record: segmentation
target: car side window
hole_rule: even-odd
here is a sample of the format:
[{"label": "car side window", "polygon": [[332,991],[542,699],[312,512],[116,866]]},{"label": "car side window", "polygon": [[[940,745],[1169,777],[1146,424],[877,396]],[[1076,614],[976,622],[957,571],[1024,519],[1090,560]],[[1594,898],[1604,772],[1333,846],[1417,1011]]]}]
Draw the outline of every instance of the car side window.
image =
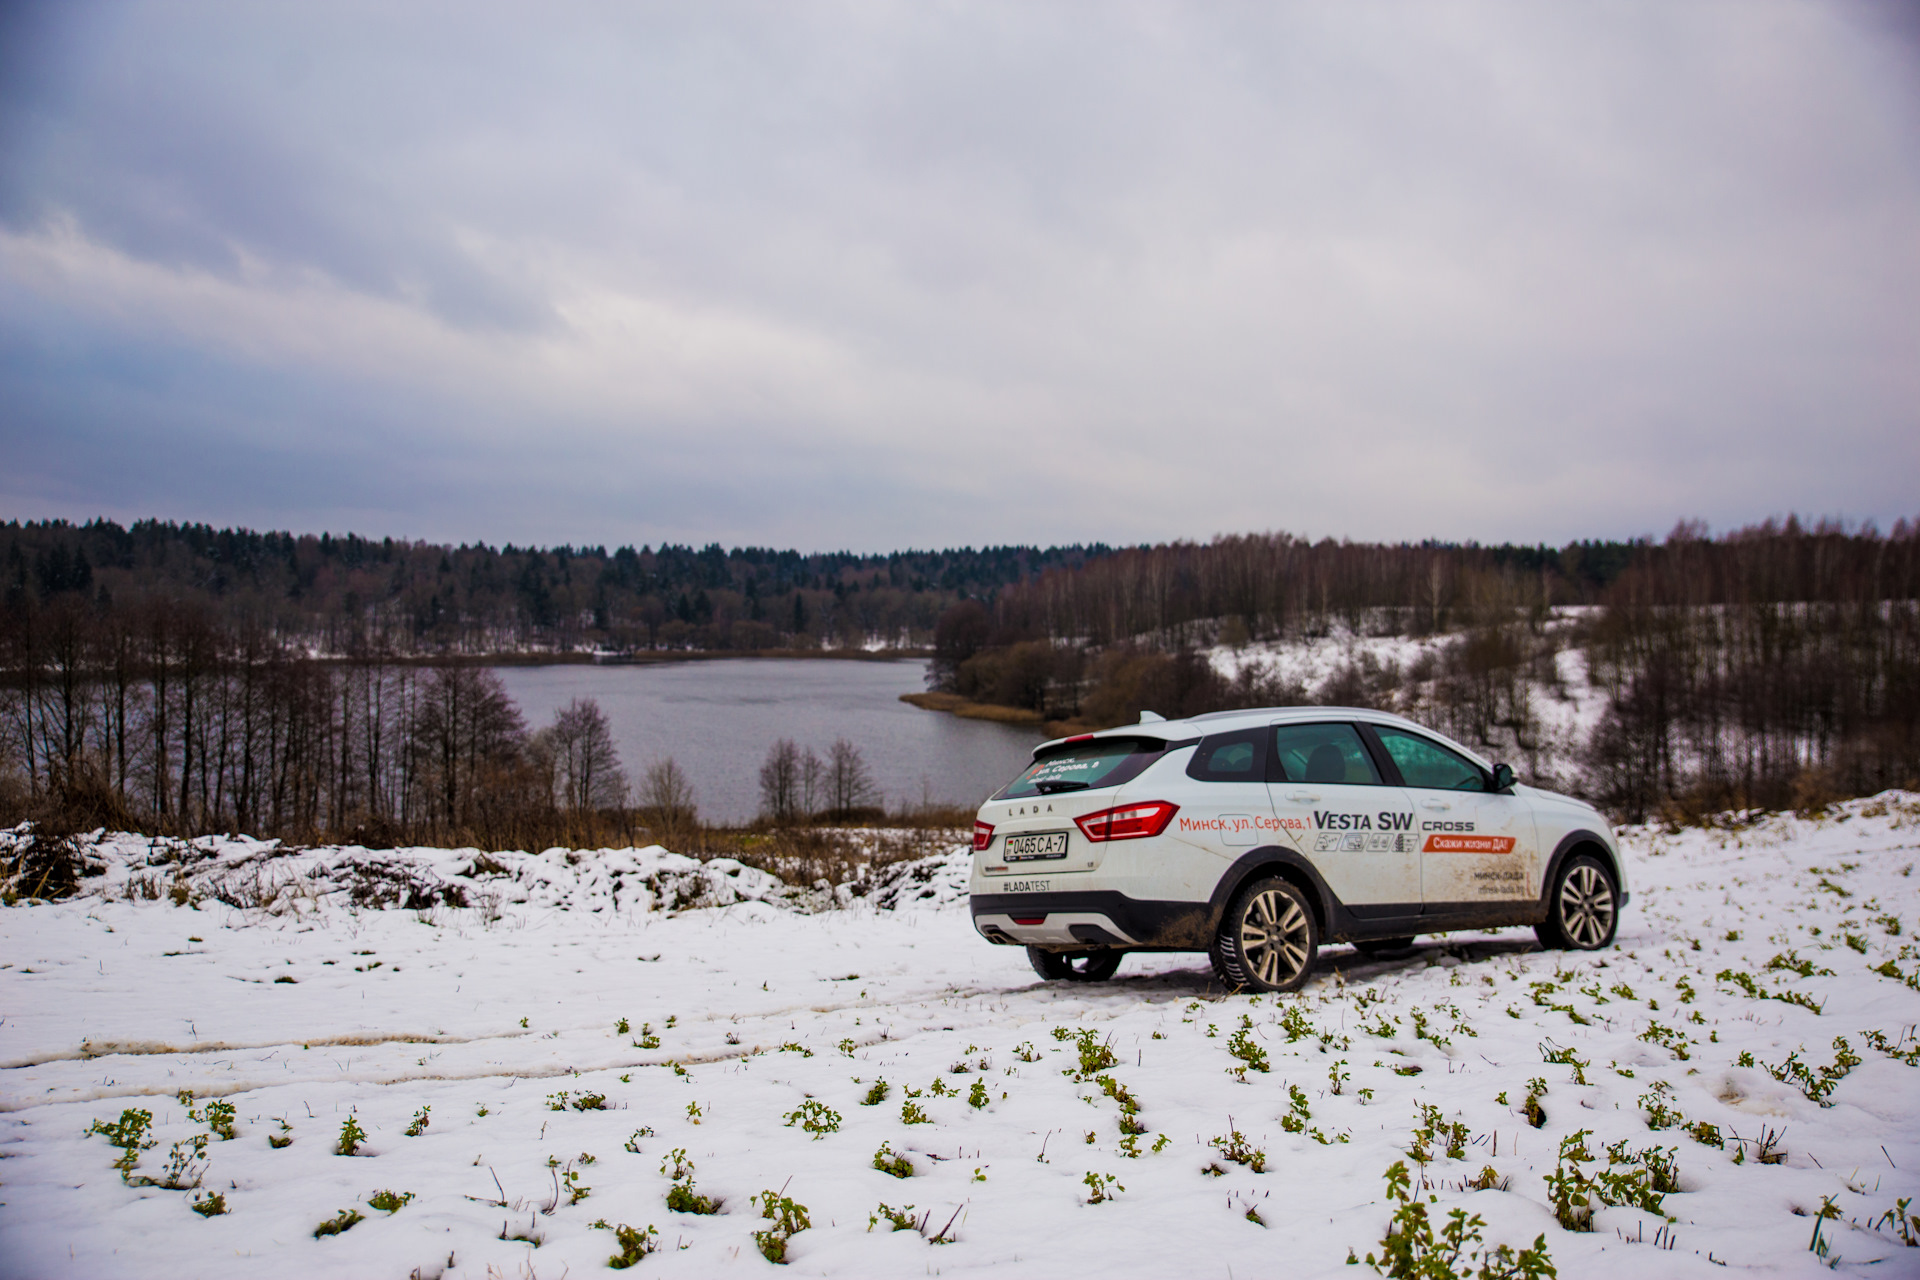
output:
[{"label": "car side window", "polygon": [[1229,782],[1262,782],[1266,777],[1262,750],[1264,730],[1245,730],[1209,736],[1201,741],[1187,767],[1188,776],[1200,781]]},{"label": "car side window", "polygon": [[1428,738],[1385,726],[1375,725],[1374,730],[1384,748],[1399,770],[1405,785],[1417,788],[1466,791],[1487,791],[1489,782],[1480,768],[1459,754]]},{"label": "car side window", "polygon": [[1356,730],[1349,724],[1341,723],[1279,725],[1273,728],[1273,747],[1281,778],[1290,782],[1362,785],[1381,785],[1382,781]]}]

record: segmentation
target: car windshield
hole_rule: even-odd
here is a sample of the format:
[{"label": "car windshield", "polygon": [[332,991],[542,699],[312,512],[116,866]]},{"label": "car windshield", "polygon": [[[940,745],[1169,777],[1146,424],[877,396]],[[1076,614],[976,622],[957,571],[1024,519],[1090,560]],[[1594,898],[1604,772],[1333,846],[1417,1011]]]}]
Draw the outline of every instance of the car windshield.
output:
[{"label": "car windshield", "polygon": [[1138,774],[1164,749],[1164,742],[1123,738],[1103,738],[1067,744],[1043,754],[993,798],[1008,799],[1116,786]]}]

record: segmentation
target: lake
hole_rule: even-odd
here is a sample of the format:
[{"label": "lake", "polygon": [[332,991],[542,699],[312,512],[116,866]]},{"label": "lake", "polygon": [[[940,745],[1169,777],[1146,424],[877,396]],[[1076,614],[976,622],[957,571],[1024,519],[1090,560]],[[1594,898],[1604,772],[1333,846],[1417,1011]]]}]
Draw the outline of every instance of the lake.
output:
[{"label": "lake", "polygon": [[610,722],[628,777],[636,783],[648,764],[671,755],[696,789],[701,815],[709,821],[746,821],[760,810],[758,775],[772,742],[784,736],[824,756],[834,739],[844,737],[860,749],[889,808],[928,802],[973,807],[1021,771],[1043,735],[1036,729],[965,719],[899,702],[899,694],[924,690],[925,662],[786,659],[726,659],[638,665],[503,667],[495,670],[532,729],[550,722],[555,711],[575,698],[595,698]]}]

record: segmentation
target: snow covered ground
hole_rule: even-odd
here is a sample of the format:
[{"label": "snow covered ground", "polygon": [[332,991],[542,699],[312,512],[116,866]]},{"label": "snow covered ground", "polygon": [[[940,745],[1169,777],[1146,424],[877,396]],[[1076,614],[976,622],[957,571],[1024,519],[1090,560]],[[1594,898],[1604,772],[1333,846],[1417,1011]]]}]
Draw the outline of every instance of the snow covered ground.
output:
[{"label": "snow covered ground", "polygon": [[[636,1275],[772,1274],[754,1233],[780,1230],[755,1198],[788,1199],[787,1271],[823,1275],[1245,1276],[1366,1274],[1393,1214],[1384,1173],[1402,1161],[1438,1195],[1434,1222],[1455,1206],[1484,1217],[1485,1246],[1544,1244],[1560,1276],[1798,1274],[1920,1275],[1919,1223],[1889,1219],[1920,1192],[1918,796],[1893,793],[1809,818],[1731,819],[1717,830],[1629,831],[1634,894],[1616,948],[1594,956],[1542,953],[1524,931],[1425,941],[1408,957],[1370,962],[1337,947],[1299,998],[1226,996],[1197,956],[1131,957],[1107,985],[1040,984],[1018,952],[979,941],[963,909],[964,853],[896,869],[864,894],[791,894],[758,872],[646,850],[573,855],[328,850],[292,855],[246,841],[202,841],[190,855],[124,837],[96,842],[88,897],[0,910],[0,1276],[560,1277],[597,1274],[651,1227]],[[1548,1179],[1556,1170],[1610,1187],[1585,1233],[1557,1222]],[[1646,1151],[1669,1148],[1677,1187],[1654,1209]],[[1563,1142],[1584,1129],[1587,1162],[1561,1161]],[[719,1201],[710,1215],[668,1209],[690,1195]],[[365,1134],[353,1156],[335,1153],[348,1122]]]}]

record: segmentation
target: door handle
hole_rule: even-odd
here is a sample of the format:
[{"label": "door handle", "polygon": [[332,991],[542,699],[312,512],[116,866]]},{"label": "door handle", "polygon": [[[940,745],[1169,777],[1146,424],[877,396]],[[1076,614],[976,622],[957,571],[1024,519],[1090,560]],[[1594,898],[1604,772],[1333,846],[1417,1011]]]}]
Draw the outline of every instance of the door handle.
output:
[{"label": "door handle", "polygon": [[1313,793],[1301,790],[1295,790],[1286,794],[1287,800],[1297,803],[1317,803],[1322,797],[1317,793]]},{"label": "door handle", "polygon": [[1434,800],[1427,800],[1422,802],[1422,808],[1434,811],[1449,811],[1451,807],[1450,803]]}]

